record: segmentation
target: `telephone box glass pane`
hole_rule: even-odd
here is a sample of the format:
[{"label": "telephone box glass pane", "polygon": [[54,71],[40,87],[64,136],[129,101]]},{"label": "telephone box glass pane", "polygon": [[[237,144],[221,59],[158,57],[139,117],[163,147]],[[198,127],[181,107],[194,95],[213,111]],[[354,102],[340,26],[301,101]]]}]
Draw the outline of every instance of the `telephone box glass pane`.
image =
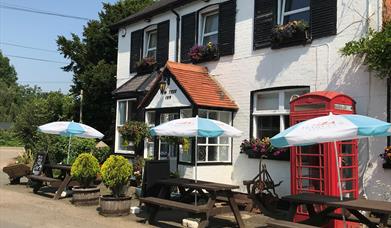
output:
[{"label": "telephone box glass pane", "polygon": [[324,109],[326,108],[326,104],[322,103],[318,104],[306,104],[296,105],[295,107],[295,111],[311,111]]}]

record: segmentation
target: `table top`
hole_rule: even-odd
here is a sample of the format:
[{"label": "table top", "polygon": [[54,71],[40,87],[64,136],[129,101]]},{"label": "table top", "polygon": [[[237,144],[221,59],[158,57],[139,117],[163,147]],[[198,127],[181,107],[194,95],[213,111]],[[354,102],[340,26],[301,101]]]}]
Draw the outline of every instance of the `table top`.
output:
[{"label": "table top", "polygon": [[367,211],[383,213],[387,214],[391,214],[391,202],[380,201],[361,199],[356,199],[346,198],[342,201],[339,200],[339,197],[322,195],[310,193],[301,193],[301,194],[285,196],[281,198],[288,201],[303,204],[323,204],[329,206],[334,206],[339,208],[342,207],[347,209],[362,210],[367,210]]},{"label": "table top", "polygon": [[205,181],[200,181],[199,179],[196,183],[194,179],[181,178],[175,178],[171,179],[167,179],[159,180],[158,183],[160,184],[167,185],[178,186],[197,189],[204,189],[208,191],[223,191],[227,190],[238,189],[239,187],[240,186],[217,183]]},{"label": "table top", "polygon": [[44,166],[49,168],[56,169],[66,170],[70,171],[71,169],[71,165],[61,164],[45,164]]}]

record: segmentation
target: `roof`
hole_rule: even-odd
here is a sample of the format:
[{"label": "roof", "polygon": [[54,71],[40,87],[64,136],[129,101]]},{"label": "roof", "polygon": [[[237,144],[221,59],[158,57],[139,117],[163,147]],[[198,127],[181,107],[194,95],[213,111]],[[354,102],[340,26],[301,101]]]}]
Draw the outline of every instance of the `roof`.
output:
[{"label": "roof", "polygon": [[141,75],[137,75],[129,80],[119,87],[113,91],[113,94],[133,93],[148,91],[150,90],[155,78],[159,74],[156,72],[154,72],[150,74]]},{"label": "roof", "polygon": [[[186,64],[168,61],[166,65],[164,70],[168,70],[173,78],[180,85],[178,85],[188,97],[192,102],[198,106],[205,107],[216,107],[237,110],[238,106],[236,104],[222,87],[219,83],[210,76],[206,67],[190,64]],[[157,93],[157,89],[150,91],[150,94],[146,95],[146,99],[150,99]],[[155,85],[158,84],[157,79]],[[157,86],[153,87],[157,88]]]},{"label": "roof", "polygon": [[352,98],[347,95],[346,94],[334,91],[316,91],[308,93],[307,93],[299,97],[301,98],[309,96],[319,96],[324,97],[330,100],[331,100],[338,96],[343,96],[348,97],[353,100]]},{"label": "roof", "polygon": [[146,7],[138,12],[127,17],[119,21],[112,25],[111,26],[112,29],[117,29],[122,26],[130,24],[146,18],[150,18],[158,14],[175,8],[189,3],[194,1],[196,0],[159,0],[149,6]]}]

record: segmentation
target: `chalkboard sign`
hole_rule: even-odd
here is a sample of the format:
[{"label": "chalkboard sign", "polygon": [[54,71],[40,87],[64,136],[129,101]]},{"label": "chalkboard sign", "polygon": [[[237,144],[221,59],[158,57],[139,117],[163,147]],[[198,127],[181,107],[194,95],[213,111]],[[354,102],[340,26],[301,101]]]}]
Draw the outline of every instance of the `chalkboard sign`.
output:
[{"label": "chalkboard sign", "polygon": [[45,153],[38,153],[34,163],[33,166],[32,171],[34,175],[40,175],[43,169],[43,165],[45,164],[46,160],[46,158],[47,154]]}]

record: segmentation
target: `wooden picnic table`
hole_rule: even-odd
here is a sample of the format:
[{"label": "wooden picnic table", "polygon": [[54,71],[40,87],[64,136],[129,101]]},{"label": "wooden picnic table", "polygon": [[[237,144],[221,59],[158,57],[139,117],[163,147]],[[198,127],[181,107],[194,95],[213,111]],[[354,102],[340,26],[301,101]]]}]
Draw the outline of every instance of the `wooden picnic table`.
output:
[{"label": "wooden picnic table", "polygon": [[[160,207],[171,208],[187,211],[187,212],[198,213],[201,215],[201,220],[198,227],[206,227],[209,223],[209,217],[232,211],[239,227],[244,227],[244,223],[242,219],[237,205],[234,199],[232,189],[239,189],[239,186],[216,183],[204,181],[199,181],[195,182],[195,180],[183,178],[176,178],[174,179],[166,179],[158,181],[160,187],[160,191],[158,197],[149,197],[141,198],[140,201],[145,203],[151,210],[148,219],[150,223],[154,222],[157,213]],[[182,194],[189,194],[195,190],[208,199],[207,203],[199,205],[196,203],[190,204],[167,199],[172,186],[179,188]],[[216,207],[215,203],[218,197],[223,197],[227,200],[228,206],[222,206]]]},{"label": "wooden picnic table", "polygon": [[[40,188],[42,187],[44,182],[49,182],[53,187],[57,187],[58,188],[55,195],[54,195],[53,199],[57,200],[61,197],[61,193],[69,186],[70,186],[71,181],[71,177],[70,170],[71,172],[71,167],[70,165],[58,164],[44,164],[43,167],[43,173],[46,175],[29,175],[28,178],[36,182],[36,184],[34,187],[34,193],[37,193]],[[54,178],[53,175],[53,170],[55,170],[56,169],[61,171],[61,173],[58,177]]]},{"label": "wooden picnic table", "polygon": [[[374,227],[378,227],[376,223],[362,214],[360,211],[367,211],[376,213],[380,216],[379,227],[387,227],[387,223],[391,213],[391,202],[378,201],[361,199],[355,199],[345,198],[342,202],[338,197],[328,196],[310,193],[301,193],[301,194],[285,196],[282,199],[290,202],[290,208],[288,214],[288,219],[292,222],[297,211],[297,207],[301,205],[305,205],[309,215],[308,219],[301,222],[307,224],[313,224],[320,225],[328,223],[332,219],[341,219],[342,216],[335,216],[333,212],[337,209],[343,209],[348,211],[356,217],[356,221],[366,225],[371,228]],[[324,205],[323,209],[317,212],[314,205]]]}]

